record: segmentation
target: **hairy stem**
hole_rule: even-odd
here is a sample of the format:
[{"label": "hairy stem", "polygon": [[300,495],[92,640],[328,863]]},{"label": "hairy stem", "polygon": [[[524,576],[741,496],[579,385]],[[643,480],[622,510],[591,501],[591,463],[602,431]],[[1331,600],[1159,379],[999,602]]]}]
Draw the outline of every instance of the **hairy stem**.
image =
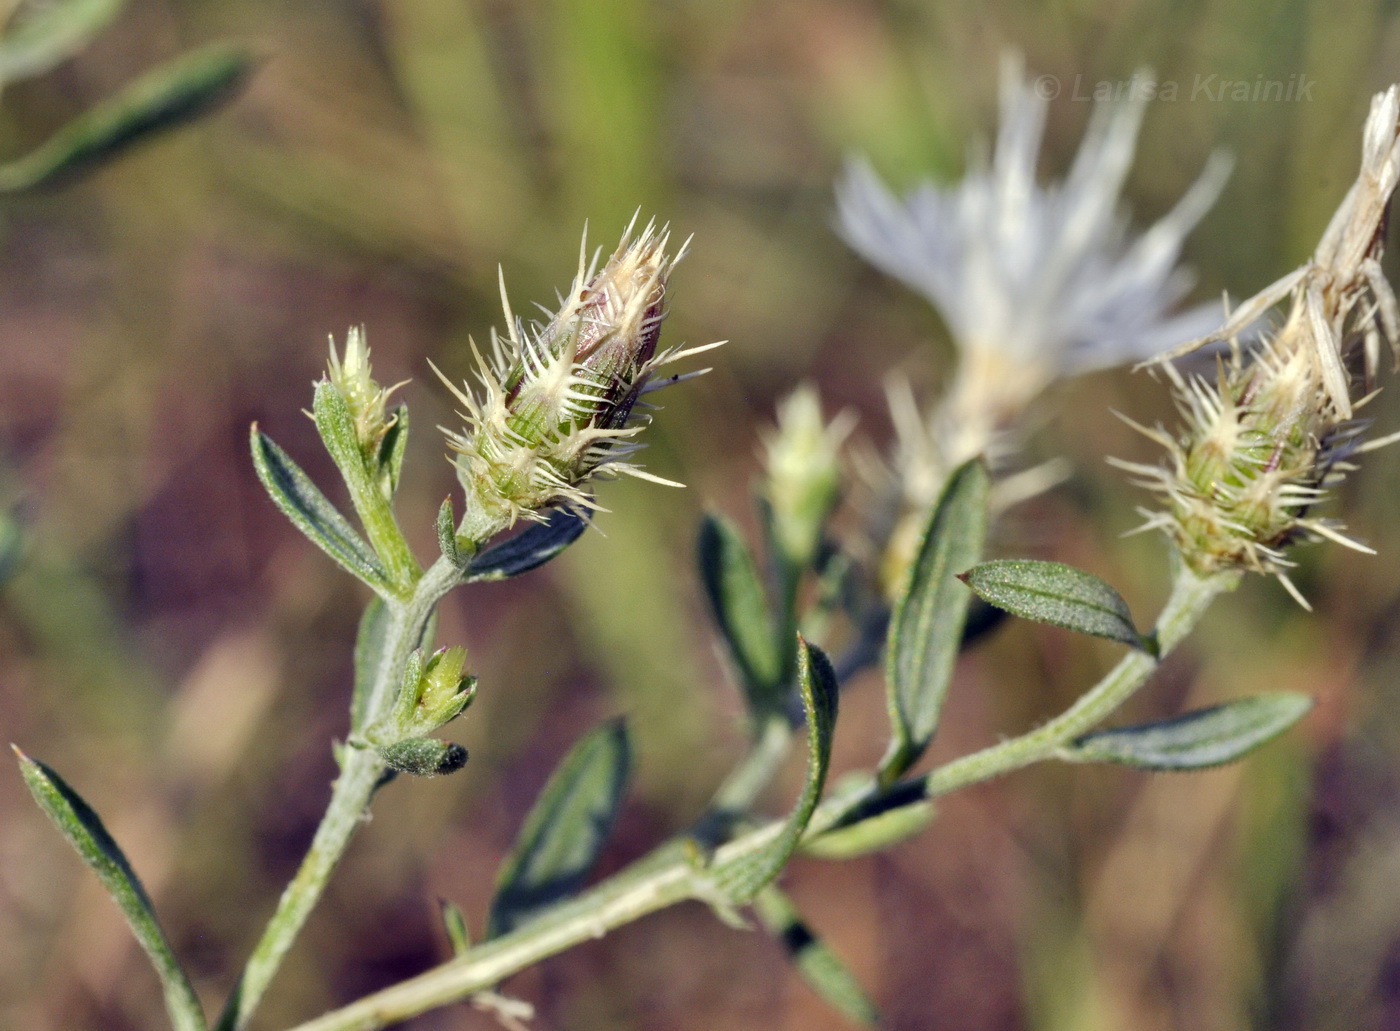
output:
[{"label": "hairy stem", "polygon": [[[782,831],[782,821],[774,821],[716,849],[708,866],[700,867],[687,841],[674,841],[574,899],[548,911],[512,933],[487,942],[424,973],[299,1026],[292,1031],[375,1031],[497,985],[501,980],[544,959],[656,911],[688,899],[712,898],[715,869],[757,850]],[[1234,576],[1199,577],[1183,567],[1178,571],[1171,595],[1156,625],[1157,655],[1133,651],[1066,711],[1031,732],[954,761],[922,777],[862,795],[832,798],[819,808],[807,830],[808,838],[851,821],[852,811],[868,815],[968,786],[1052,757],[1074,738],[1094,728],[1143,685],[1162,659],[1194,627],[1215,597],[1235,584]],[[758,747],[752,760],[756,772],[767,765],[777,741]],[[748,777],[741,777],[732,789],[737,794],[747,794]]]},{"label": "hairy stem", "polygon": [[[217,1025],[216,1031],[241,1031],[246,1027],[287,953],[325,889],[327,883],[363,818],[386,769],[375,750],[347,746],[342,750],[341,773],[333,785],[330,802],[297,873],[282,894],[275,911],[253,951]],[[384,646],[369,689],[363,725],[351,728],[356,735],[373,725],[391,710],[410,654],[421,645],[427,623],[438,602],[459,579],[455,567],[441,559],[419,578],[410,597],[404,602],[389,602],[390,612]]]}]

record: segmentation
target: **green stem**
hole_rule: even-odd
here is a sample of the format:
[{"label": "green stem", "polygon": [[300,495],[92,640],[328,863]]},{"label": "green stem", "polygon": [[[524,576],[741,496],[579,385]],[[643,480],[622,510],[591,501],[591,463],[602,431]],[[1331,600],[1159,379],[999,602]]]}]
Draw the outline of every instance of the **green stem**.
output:
[{"label": "green stem", "polygon": [[[299,1026],[292,1031],[374,1031],[497,985],[505,978],[555,954],[680,901],[711,897],[714,870],[762,847],[783,829],[781,820],[748,833],[716,850],[707,868],[701,868],[682,842],[673,842],[578,897],[547,912],[517,931],[483,944],[424,973]],[[1194,626],[1218,594],[1233,587],[1234,576],[1199,577],[1184,568],[1178,572],[1171,595],[1156,625],[1157,656],[1135,650],[1124,658],[1109,674],[1063,713],[1029,733],[949,763],[924,777],[861,797],[857,808],[875,804],[884,809],[967,786],[1054,756],[1069,741],[1095,727],[1140,688],[1164,657]],[[755,778],[767,772],[780,735],[764,733],[748,759],[720,790],[716,800],[747,797]],[[816,813],[807,831],[808,838],[849,820],[854,800],[847,794],[827,801]]]},{"label": "green stem", "polygon": [[[333,787],[330,802],[299,869],[283,893],[275,911],[253,951],[217,1025],[216,1031],[241,1031],[246,1027],[287,953],[325,889],[327,883],[364,816],[386,768],[374,750],[347,746],[342,750],[342,770]],[[410,654],[421,645],[424,632],[435,606],[459,579],[455,567],[441,559],[420,578],[407,602],[390,602],[389,623],[381,656],[372,680],[365,709],[364,725],[351,728],[357,735],[386,715],[393,705]]]},{"label": "green stem", "polygon": [[421,569],[399,526],[391,501],[374,481],[362,462],[357,476],[346,472],[345,478],[353,506],[372,546],[384,563],[394,585],[410,591],[421,573]]},{"label": "green stem", "polygon": [[1221,574],[1199,577],[1183,564],[1178,568],[1172,592],[1155,627],[1156,654],[1132,649],[1102,680],[1059,715],[1029,733],[958,759],[934,770],[921,779],[924,797],[936,797],[1052,757],[1072,740],[1092,730],[1127,701],[1159,666],[1161,660],[1191,631],[1217,596],[1236,585],[1239,574]]}]

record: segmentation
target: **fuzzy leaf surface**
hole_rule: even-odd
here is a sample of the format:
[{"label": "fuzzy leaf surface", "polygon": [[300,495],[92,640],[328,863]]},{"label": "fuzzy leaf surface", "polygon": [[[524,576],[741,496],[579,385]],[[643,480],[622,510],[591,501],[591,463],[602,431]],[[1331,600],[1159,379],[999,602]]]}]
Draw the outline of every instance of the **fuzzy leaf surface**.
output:
[{"label": "fuzzy leaf surface", "polygon": [[806,719],[808,752],[806,782],[801,796],[778,834],[757,850],[718,866],[713,870],[714,884],[724,898],[733,904],[747,904],[778,875],[796,849],[818,803],[825,785],[838,706],[839,690],[836,677],[829,660],[819,648],[804,641],[798,641],[798,685]]},{"label": "fuzzy leaf surface", "polygon": [[1095,732],[1073,742],[1069,758],[1075,761],[1116,763],[1156,771],[1186,771],[1206,769],[1235,761],[1291,728],[1312,708],[1313,699],[1291,691],[1254,696],[1195,711],[1162,721]]},{"label": "fuzzy leaf surface", "polygon": [[352,728],[358,732],[365,728],[369,697],[382,660],[389,624],[389,611],[382,599],[375,597],[367,605],[359,624],[354,650],[354,685],[352,699]]},{"label": "fuzzy leaf surface", "polygon": [[488,923],[487,938],[495,938],[529,921],[538,912],[572,895],[581,885],[607,842],[623,797],[631,763],[631,747],[625,724],[619,719],[595,729],[576,744],[556,769],[527,817],[513,849],[502,865]]},{"label": "fuzzy leaf surface", "polygon": [[153,965],[162,985],[167,1010],[176,1031],[204,1031],[206,1025],[204,1016],[186,975],[176,958],[158,922],[151,902],[125,856],[94,811],[50,768],[16,751],[24,782],[39,805],[93,871],[121,910],[135,936]]},{"label": "fuzzy leaf surface", "polygon": [[1137,631],[1126,603],[1114,588],[1093,574],[1061,563],[1036,560],[994,560],[970,569],[962,579],[981,599],[1020,617],[1115,641],[1151,653],[1152,643]]},{"label": "fuzzy leaf surface", "polygon": [[784,704],[783,650],[778,639],[767,596],[754,559],[739,533],[727,520],[711,515],[703,521],[698,540],[698,558],[701,575],[715,620],[725,640],[746,696],[751,713],[756,717],[782,711]]},{"label": "fuzzy leaf surface", "polygon": [[392,593],[388,577],[378,558],[345,518],[286,453],[254,426],[251,438],[254,465],[260,479],[274,502],[308,538],[348,571],[382,594]]},{"label": "fuzzy leaf surface", "polygon": [[974,459],[956,470],[930,515],[906,588],[898,600],[889,626],[886,650],[888,703],[894,737],[880,773],[887,781],[901,774],[918,759],[935,733],[962,638],[972,597],[955,579],[980,559],[986,535],[989,478],[983,462]]}]

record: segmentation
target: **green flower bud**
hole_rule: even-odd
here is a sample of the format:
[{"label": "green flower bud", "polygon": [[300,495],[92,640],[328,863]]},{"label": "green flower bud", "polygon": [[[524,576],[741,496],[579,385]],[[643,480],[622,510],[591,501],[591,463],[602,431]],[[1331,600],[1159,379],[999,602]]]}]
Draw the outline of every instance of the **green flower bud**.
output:
[{"label": "green flower bud", "polygon": [[421,650],[413,652],[405,667],[403,681],[392,719],[392,728],[386,728],[373,736],[379,739],[387,737],[397,738],[431,733],[458,716],[475,697],[477,678],[463,673],[467,655],[465,647],[457,646],[438,650],[425,661]]},{"label": "green flower bud", "polygon": [[398,772],[427,777],[449,774],[462,768],[468,760],[467,750],[460,745],[431,738],[408,738],[378,749],[380,756],[387,765]]},{"label": "green flower bud", "polygon": [[770,508],[775,540],[789,562],[800,569],[812,565],[819,547],[826,522],[839,499],[841,478],[839,450],[856,421],[850,412],[840,414],[829,424],[823,420],[819,396],[813,385],[803,384],[779,405],[776,429],[765,438],[766,495]]}]

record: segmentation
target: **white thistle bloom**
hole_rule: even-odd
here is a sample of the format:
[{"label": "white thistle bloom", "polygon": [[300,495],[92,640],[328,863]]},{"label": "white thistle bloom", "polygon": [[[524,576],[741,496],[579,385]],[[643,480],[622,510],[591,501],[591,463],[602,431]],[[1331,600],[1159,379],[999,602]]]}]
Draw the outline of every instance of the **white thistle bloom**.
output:
[{"label": "white thistle bloom", "polygon": [[1048,103],[1024,77],[1019,59],[1007,57],[1002,64],[1000,128],[990,166],[976,159],[963,181],[947,187],[925,182],[901,200],[888,190],[864,161],[853,161],[838,191],[838,226],[844,239],[868,261],[923,294],[940,311],[957,347],[960,366],[937,422],[958,425],[967,442],[945,458],[951,466],[988,448],[995,436],[1056,378],[1146,358],[1209,331],[1222,321],[1217,304],[1176,311],[1192,284],[1192,276],[1177,263],[1184,238],[1214,202],[1228,173],[1229,160],[1214,154],[1195,184],[1168,214],[1140,236],[1131,233],[1119,200],[1146,104],[1145,90],[1133,89],[1125,102],[1095,104],[1091,123],[1068,177],[1043,186],[1035,178]]},{"label": "white thistle bloom", "polygon": [[543,519],[543,510],[553,506],[594,507],[586,482],[598,473],[623,473],[671,485],[624,460],[641,446],[633,439],[645,426],[632,420],[635,405],[659,366],[717,345],[663,352],[657,350],[669,274],[686,250],[667,256],[668,230],[649,224],[634,241],[630,224],[614,254],[599,272],[587,255],[586,234],[573,284],[548,322],[527,324],[513,316],[502,281],[501,291],[508,329],[504,339],[493,331],[490,356],[477,352],[479,391],[461,390],[444,380],[464,408],[465,429],[445,431],[467,499],[460,532],[480,542],[522,519]]}]

